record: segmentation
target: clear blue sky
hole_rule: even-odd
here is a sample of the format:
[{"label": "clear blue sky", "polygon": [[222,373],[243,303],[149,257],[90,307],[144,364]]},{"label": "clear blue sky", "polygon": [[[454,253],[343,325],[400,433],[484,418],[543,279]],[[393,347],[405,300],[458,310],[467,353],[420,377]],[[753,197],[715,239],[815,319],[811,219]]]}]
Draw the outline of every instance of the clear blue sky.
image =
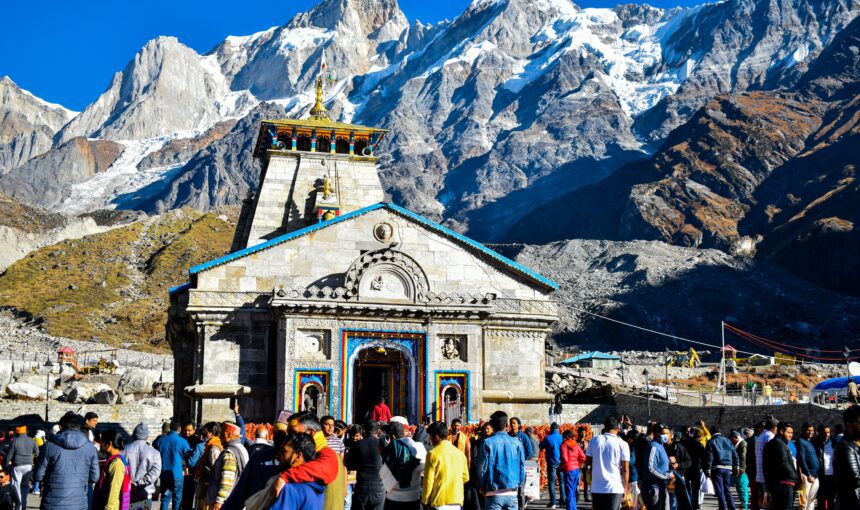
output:
[{"label": "clear blue sky", "polygon": [[[228,35],[247,35],[288,21],[295,13],[308,10],[317,0],[294,0],[287,2],[183,1],[149,0],[142,2],[122,2],[101,0],[77,2],[4,0],[0,19],[0,76],[8,75],[19,85],[48,101],[60,103],[71,109],[81,110],[103,92],[115,72],[120,70],[147,41],[159,35],[172,35],[199,52],[206,52]],[[470,0],[399,0],[400,6],[410,20],[417,19],[428,22],[455,17],[469,4]],[[632,0],[661,7],[699,3],[693,0]],[[575,3],[584,7],[603,7],[631,1],[627,0],[583,0]]]}]

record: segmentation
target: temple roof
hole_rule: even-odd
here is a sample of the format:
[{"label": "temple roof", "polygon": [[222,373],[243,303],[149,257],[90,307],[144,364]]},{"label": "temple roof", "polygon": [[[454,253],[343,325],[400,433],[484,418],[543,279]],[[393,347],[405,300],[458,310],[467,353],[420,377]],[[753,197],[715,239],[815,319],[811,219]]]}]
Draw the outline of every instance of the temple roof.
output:
[{"label": "temple roof", "polygon": [[370,133],[388,133],[387,129],[376,128],[353,124],[338,122],[326,119],[281,119],[265,120],[261,122],[261,125],[271,125],[285,127],[305,127],[317,129],[322,128],[345,131],[356,131]]},{"label": "temple roof", "polygon": [[[468,249],[480,255],[500,264],[510,271],[547,290],[555,290],[559,287],[557,283],[469,238],[404,208],[391,203],[379,203],[339,216],[331,220],[320,222],[272,239],[263,243],[245,248],[218,258],[190,268],[189,273],[193,275],[284,243],[296,238],[307,235],[336,224],[347,221],[375,210],[384,209],[416,222],[431,230],[456,241]],[[170,289],[171,293],[184,290],[189,288],[189,284],[184,284]]]}]

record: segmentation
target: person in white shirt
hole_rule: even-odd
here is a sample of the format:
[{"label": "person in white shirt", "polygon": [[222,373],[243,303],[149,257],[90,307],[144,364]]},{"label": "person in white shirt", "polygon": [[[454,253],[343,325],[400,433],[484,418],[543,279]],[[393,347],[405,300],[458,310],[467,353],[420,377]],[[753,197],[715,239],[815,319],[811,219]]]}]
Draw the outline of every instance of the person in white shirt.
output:
[{"label": "person in white shirt", "polygon": [[628,444],[618,437],[619,427],[618,420],[614,417],[608,417],[604,423],[604,430],[602,434],[590,440],[586,453],[585,470],[591,470],[591,484],[592,506],[593,510],[619,510],[623,497],[627,493],[630,465],[630,452]]}]

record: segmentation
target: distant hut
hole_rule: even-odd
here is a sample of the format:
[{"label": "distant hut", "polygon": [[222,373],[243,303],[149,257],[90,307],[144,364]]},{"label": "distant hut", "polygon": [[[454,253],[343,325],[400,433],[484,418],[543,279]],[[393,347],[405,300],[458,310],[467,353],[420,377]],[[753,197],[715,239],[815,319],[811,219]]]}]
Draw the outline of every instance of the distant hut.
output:
[{"label": "distant hut", "polygon": [[591,351],[574,356],[559,362],[559,365],[576,365],[582,368],[611,369],[619,367],[621,363],[621,357],[598,351]]},{"label": "distant hut", "polygon": [[68,346],[62,346],[57,352],[58,357],[57,358],[60,367],[67,365],[71,366],[77,370],[77,366],[76,351]]}]

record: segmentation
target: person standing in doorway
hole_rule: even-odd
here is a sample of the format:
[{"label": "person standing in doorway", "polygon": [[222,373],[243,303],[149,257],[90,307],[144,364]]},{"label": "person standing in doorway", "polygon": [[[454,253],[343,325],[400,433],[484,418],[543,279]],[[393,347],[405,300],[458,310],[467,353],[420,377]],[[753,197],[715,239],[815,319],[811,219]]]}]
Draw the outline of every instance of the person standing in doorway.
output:
[{"label": "person standing in doorway", "polygon": [[380,395],[377,399],[375,406],[372,409],[370,415],[370,420],[383,423],[387,423],[391,420],[392,416],[391,410],[386,404],[384,396]]},{"label": "person standing in doorway", "polygon": [[616,417],[608,417],[604,423],[604,433],[591,439],[586,452],[586,470],[591,470],[591,484],[592,506],[593,510],[619,510],[624,496],[627,492],[630,466],[630,451],[628,445],[618,437],[619,429],[619,424]]},{"label": "person standing in doorway", "polygon": [[550,433],[543,440],[540,444],[540,448],[545,451],[545,457],[547,472],[548,487],[550,499],[549,504],[549,508],[556,508],[556,480],[558,480],[559,488],[559,494],[558,503],[562,505],[566,504],[565,492],[563,479],[559,476],[559,466],[561,462],[560,449],[563,442],[563,437],[559,431],[559,425],[553,422],[550,427]]}]

